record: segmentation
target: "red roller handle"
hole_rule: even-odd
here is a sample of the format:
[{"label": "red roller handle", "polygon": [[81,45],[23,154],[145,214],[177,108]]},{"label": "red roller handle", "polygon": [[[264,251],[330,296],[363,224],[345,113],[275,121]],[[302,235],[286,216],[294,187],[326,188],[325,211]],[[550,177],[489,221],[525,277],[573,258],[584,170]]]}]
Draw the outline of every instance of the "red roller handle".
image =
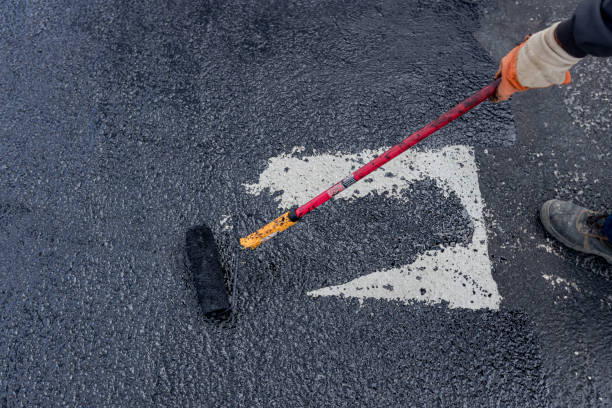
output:
[{"label": "red roller handle", "polygon": [[299,219],[324,203],[343,190],[371,173],[451,122],[463,115],[493,95],[501,79],[497,79],[468,98],[435,120],[426,125],[425,127],[409,136],[401,142],[395,145],[382,154],[360,168],[349,176],[345,178],[300,207],[295,210],[295,216]]}]

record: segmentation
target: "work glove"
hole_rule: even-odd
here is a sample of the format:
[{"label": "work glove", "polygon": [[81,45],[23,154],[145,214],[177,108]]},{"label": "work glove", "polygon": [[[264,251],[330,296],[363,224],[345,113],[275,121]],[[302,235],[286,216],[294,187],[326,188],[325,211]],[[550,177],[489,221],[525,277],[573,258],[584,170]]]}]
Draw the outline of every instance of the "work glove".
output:
[{"label": "work glove", "polygon": [[559,22],[552,26],[531,36],[526,36],[522,43],[513,49],[501,60],[500,65],[495,77],[502,79],[494,95],[489,99],[493,102],[499,102],[509,99],[512,94],[534,88],[543,88],[555,85],[569,84],[571,80],[569,69],[581,59],[572,56],[563,49],[556,38],[555,32]]}]

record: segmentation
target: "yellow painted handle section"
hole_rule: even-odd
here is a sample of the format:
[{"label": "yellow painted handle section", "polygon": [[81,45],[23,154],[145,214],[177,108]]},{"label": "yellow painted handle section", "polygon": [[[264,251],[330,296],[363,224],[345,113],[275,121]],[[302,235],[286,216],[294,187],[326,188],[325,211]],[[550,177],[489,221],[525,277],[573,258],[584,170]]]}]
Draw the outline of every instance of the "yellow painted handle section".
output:
[{"label": "yellow painted handle section", "polygon": [[278,233],[287,229],[297,223],[297,221],[291,221],[289,217],[289,212],[287,212],[257,231],[239,240],[244,249],[249,248],[253,250],[264,242],[274,237]]}]

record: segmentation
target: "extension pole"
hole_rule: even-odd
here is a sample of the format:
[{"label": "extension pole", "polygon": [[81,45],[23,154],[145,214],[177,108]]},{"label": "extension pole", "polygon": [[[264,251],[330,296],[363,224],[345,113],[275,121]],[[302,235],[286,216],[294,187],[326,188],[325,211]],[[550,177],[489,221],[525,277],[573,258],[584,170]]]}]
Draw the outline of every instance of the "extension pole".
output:
[{"label": "extension pole", "polygon": [[501,79],[497,79],[447,112],[418,131],[412,134],[351,174],[326,190],[305,204],[282,215],[257,231],[240,240],[242,247],[254,249],[280,232],[285,230],[294,225],[307,214],[350,186],[368,175],[443,127],[466,113],[493,95]]}]

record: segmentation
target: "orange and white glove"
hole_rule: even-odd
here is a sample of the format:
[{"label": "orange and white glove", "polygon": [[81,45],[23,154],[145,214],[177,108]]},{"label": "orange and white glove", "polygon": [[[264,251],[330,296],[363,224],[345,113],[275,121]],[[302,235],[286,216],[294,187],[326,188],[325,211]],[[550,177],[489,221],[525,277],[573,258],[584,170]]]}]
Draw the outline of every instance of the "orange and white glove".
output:
[{"label": "orange and white glove", "polygon": [[569,69],[581,59],[576,58],[567,53],[559,43],[556,37],[555,31],[559,22],[552,26],[531,36],[527,36],[522,43],[513,49],[502,59],[495,78],[503,78],[495,93],[490,99],[493,103],[509,99],[512,94],[534,88],[544,88],[556,85],[569,84],[571,80]]}]

